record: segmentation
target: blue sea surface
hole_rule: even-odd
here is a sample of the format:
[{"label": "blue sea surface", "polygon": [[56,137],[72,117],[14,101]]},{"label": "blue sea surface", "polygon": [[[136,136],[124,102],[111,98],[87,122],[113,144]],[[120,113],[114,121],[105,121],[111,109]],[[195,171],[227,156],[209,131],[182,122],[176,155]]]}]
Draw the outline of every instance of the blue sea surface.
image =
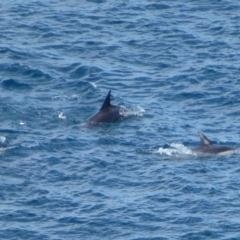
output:
[{"label": "blue sea surface", "polygon": [[[0,240],[8,240],[119,239],[127,240],[217,239],[226,240],[240,239],[240,161],[239,157],[240,109],[240,1],[194,1],[190,0],[168,1],[149,0],[129,1],[107,0],[31,1],[11,0],[0,2],[0,136],[7,146],[0,149]],[[125,107],[128,113],[123,120],[112,124],[87,125],[86,120],[99,110],[110,88],[112,91],[112,104]],[[223,144],[238,149],[232,154],[221,156],[216,155],[198,156],[191,151],[201,143],[197,131],[203,132],[215,144]]]}]

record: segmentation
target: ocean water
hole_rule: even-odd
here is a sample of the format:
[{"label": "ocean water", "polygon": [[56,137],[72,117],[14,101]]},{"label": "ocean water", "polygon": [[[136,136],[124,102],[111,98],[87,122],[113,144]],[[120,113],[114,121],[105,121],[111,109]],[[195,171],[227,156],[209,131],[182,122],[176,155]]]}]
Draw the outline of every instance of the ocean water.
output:
[{"label": "ocean water", "polygon": [[[190,0],[164,1],[71,0],[67,1],[0,1],[0,123],[0,136],[8,145],[0,150],[0,239],[16,240],[109,239],[126,240],[165,239],[240,239],[240,161],[239,156],[240,106],[240,25],[240,3],[236,1],[194,1]],[[126,107],[129,115],[117,123],[92,126],[86,125],[86,119],[99,110],[108,90],[112,89],[112,104]],[[199,145],[198,130],[202,132],[216,144],[225,144],[237,149],[235,153],[224,156],[197,156],[191,150]]]}]

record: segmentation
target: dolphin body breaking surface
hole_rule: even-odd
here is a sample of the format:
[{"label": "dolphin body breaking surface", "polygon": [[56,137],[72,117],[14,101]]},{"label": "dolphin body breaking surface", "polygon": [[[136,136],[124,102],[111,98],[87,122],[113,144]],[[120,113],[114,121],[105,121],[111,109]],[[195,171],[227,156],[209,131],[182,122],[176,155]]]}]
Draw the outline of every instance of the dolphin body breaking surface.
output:
[{"label": "dolphin body breaking surface", "polygon": [[120,111],[124,109],[118,106],[111,105],[110,98],[111,94],[111,90],[110,89],[106,97],[100,110],[95,114],[90,117],[87,121],[89,123],[95,124],[100,123],[108,123],[115,122],[122,118],[123,116]]},{"label": "dolphin body breaking surface", "polygon": [[216,145],[212,144],[210,140],[203,134],[200,132],[198,132],[199,136],[201,140],[201,145],[193,150],[193,152],[200,154],[211,154],[222,155],[230,153],[234,151],[235,149],[231,147],[222,145]]}]

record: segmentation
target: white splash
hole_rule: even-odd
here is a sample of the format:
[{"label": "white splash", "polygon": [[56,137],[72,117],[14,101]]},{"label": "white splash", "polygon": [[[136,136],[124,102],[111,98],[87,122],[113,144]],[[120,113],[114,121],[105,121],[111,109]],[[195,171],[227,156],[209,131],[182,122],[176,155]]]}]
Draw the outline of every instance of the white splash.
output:
[{"label": "white splash", "polygon": [[136,107],[132,109],[123,107],[124,106],[120,106],[120,112],[119,110],[120,115],[123,115],[124,117],[131,116],[144,116],[142,115],[146,112],[145,111],[141,106],[136,106]]},{"label": "white splash", "polygon": [[66,119],[66,115],[62,112],[59,112],[58,118],[66,120],[64,119]]},{"label": "white splash", "polygon": [[170,143],[170,148],[164,148],[160,147],[157,152],[158,153],[160,153],[162,155],[172,156],[173,155],[193,155],[193,152],[188,148],[182,144],[180,143],[172,143],[171,145]]}]

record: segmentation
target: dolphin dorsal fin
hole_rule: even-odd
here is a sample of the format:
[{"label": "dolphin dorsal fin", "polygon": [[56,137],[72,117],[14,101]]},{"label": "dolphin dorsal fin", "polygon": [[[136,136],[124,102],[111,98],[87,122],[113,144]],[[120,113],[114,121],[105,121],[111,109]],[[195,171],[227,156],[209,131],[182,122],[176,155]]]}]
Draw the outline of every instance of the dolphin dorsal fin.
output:
[{"label": "dolphin dorsal fin", "polygon": [[100,111],[103,110],[103,109],[111,106],[110,99],[111,94],[111,90],[110,89],[107,95],[101,108]]},{"label": "dolphin dorsal fin", "polygon": [[203,134],[200,132],[198,132],[199,136],[201,140],[202,145],[211,145],[212,144],[210,140]]}]

